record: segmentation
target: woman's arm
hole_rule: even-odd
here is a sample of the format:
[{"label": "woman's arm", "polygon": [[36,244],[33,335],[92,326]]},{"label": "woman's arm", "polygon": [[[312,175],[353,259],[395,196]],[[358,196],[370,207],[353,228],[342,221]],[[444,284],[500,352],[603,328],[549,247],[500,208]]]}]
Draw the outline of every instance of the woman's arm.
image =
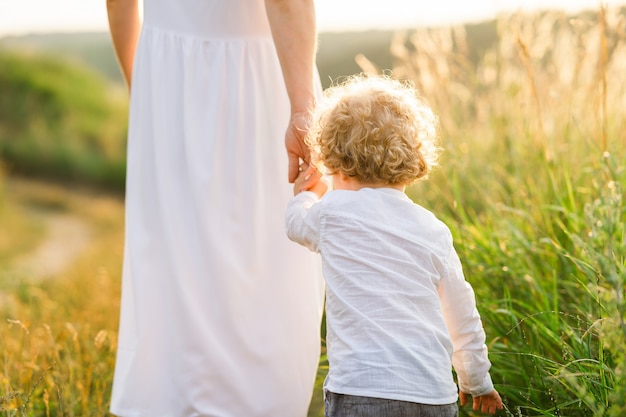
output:
[{"label": "woman's arm", "polygon": [[134,55],[141,27],[139,16],[138,0],[107,0],[107,8],[109,27],[117,59],[128,87],[130,88],[133,66]]},{"label": "woman's arm", "polygon": [[308,129],[312,111],[315,105],[315,86],[314,75],[315,57],[317,45],[317,33],[314,0],[265,0],[266,10],[291,106],[291,117],[285,139],[285,143],[289,159],[289,182],[294,182],[298,174],[299,158],[309,164],[310,158],[310,151],[304,142],[304,138]]}]

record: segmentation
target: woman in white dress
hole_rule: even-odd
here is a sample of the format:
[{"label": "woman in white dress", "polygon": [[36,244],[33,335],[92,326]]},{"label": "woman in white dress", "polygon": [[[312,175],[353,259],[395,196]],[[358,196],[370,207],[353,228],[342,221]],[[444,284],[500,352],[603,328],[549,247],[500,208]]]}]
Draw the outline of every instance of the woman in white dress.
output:
[{"label": "woman in white dress", "polygon": [[[308,112],[321,88],[314,67],[315,41],[315,18],[312,0],[195,0],[145,0],[142,20],[136,0],[107,0],[112,39],[122,70],[131,89],[126,200],[126,233],[119,340],[110,412],[127,417],[303,417],[307,413],[319,357],[319,328],[324,294],[318,259],[286,238],[284,231],[284,211],[292,191],[287,179],[294,180],[298,170],[298,157],[308,157],[301,136]],[[288,176],[286,144],[290,155]]]}]

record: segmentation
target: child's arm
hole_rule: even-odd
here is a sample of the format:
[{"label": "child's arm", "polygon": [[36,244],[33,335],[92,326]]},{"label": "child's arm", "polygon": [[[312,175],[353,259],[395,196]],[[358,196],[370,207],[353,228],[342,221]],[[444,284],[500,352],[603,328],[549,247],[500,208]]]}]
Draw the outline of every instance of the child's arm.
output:
[{"label": "child's arm", "polygon": [[312,251],[318,252],[318,248],[320,229],[320,206],[318,196],[312,192],[300,192],[289,201],[285,215],[286,232],[289,239],[306,247]]},{"label": "child's arm", "polygon": [[449,259],[447,272],[442,277],[438,287],[438,291],[447,327],[453,342],[453,365],[457,374],[461,400],[462,404],[467,401],[468,395],[472,395],[474,399],[474,406],[491,413],[502,408],[502,403],[498,393],[494,389],[489,372],[490,364],[487,354],[486,339],[479,313],[476,307],[475,296],[472,288],[463,275],[462,267],[456,251],[452,248]]},{"label": "child's arm", "polygon": [[[498,392],[494,389],[489,393],[484,395],[478,396],[473,396],[473,403],[472,408],[476,411],[480,410],[482,413],[495,414],[496,410],[501,410],[503,407],[502,401]],[[461,391],[459,394],[461,407],[467,403],[468,398],[470,394]]]}]

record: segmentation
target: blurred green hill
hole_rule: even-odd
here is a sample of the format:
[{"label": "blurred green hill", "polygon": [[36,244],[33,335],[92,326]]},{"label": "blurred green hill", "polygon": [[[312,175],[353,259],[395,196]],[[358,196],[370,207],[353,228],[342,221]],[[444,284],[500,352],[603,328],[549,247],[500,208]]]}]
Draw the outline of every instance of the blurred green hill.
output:
[{"label": "blurred green hill", "polygon": [[123,187],[125,175],[125,142],[127,119],[127,94],[122,85],[109,81],[96,70],[78,61],[73,62],[58,55],[0,48],[0,162],[9,173],[102,186],[117,189]]},{"label": "blurred green hill", "polygon": [[42,53],[59,57],[74,63],[86,65],[100,73],[107,79],[116,82],[123,83],[122,78],[118,68],[110,38],[107,32],[87,32],[83,33],[53,33],[33,34],[0,38],[0,49],[17,50],[24,53],[37,54]]},{"label": "blurred green hill", "polygon": [[[119,71],[109,35],[103,32],[101,33],[70,33],[36,34],[4,38],[0,40],[0,48],[50,54],[92,67],[109,80],[118,83],[123,81]],[[360,68],[356,63],[354,57],[360,53],[364,54],[383,68],[392,68],[392,59],[389,49],[393,31],[371,31],[367,32],[323,33],[319,35],[319,44],[318,67],[325,87],[338,77],[359,72]]]},{"label": "blurred green hill", "polygon": [[[392,69],[394,61],[390,48],[394,34],[399,31],[385,30],[374,30],[370,31],[338,32],[320,32],[317,62],[323,86],[326,87],[341,77],[362,71],[354,58],[361,53],[380,69]],[[0,48],[50,54],[91,67],[103,75],[106,79],[118,83],[123,81],[119,71],[109,35],[105,32],[94,32],[90,33],[63,33],[35,34],[0,38]],[[483,50],[495,42],[496,36],[496,23],[493,21],[465,26],[471,46],[471,50],[478,51]]]}]

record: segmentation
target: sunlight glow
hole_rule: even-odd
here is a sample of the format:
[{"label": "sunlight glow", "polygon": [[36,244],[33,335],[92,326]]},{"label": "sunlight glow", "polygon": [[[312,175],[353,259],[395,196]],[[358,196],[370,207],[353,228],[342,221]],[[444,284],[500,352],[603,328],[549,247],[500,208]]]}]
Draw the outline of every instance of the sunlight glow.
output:
[{"label": "sunlight glow", "polygon": [[[388,0],[375,2],[359,0],[316,0],[319,31],[334,31],[407,28],[428,25],[442,25],[491,19],[502,13],[520,10],[534,10],[542,8],[555,8],[571,11],[597,8],[601,2],[597,0],[475,0],[471,2],[464,0],[439,0],[435,2],[426,2],[414,0]],[[36,32],[107,31],[106,0],[0,0],[0,36]],[[606,0],[602,2],[609,6],[626,5],[626,0]]]}]

